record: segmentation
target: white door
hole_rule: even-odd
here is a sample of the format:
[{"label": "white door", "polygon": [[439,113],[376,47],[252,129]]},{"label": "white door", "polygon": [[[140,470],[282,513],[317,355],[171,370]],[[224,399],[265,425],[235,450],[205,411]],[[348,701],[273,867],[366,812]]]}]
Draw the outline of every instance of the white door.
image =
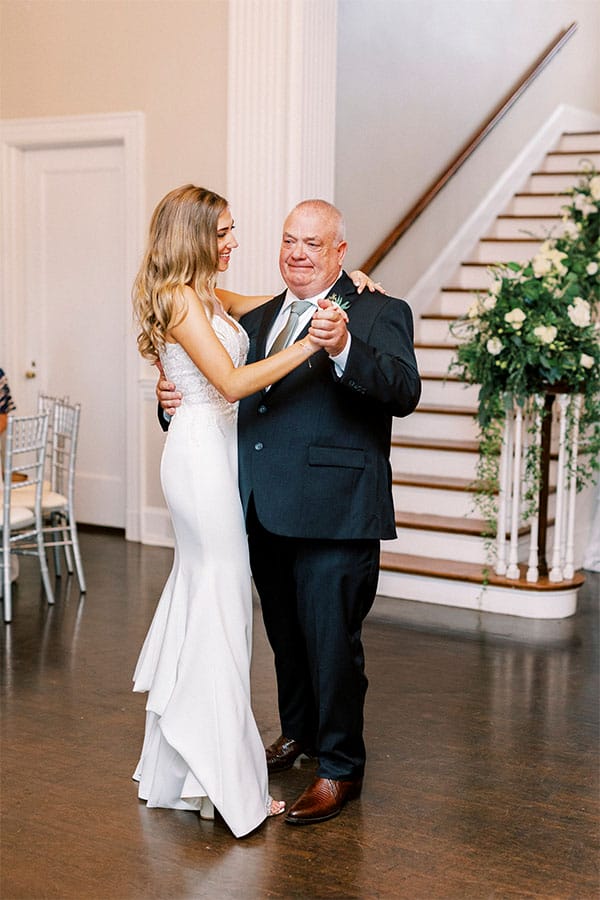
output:
[{"label": "white door", "polygon": [[35,410],[39,391],[82,403],[76,482],[76,513],[78,521],[112,527],[125,527],[125,495],[126,449],[124,389],[127,330],[130,285],[126,284],[124,209],[125,188],[124,145],[117,143],[103,145],[63,146],[27,149],[23,169],[23,314],[19,318],[23,324],[18,343],[22,370],[12,374],[21,414]]}]

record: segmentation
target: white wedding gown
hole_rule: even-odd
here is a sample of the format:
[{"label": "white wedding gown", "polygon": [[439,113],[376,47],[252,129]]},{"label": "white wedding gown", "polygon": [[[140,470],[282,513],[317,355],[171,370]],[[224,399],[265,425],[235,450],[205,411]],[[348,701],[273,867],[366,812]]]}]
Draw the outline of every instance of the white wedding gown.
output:
[{"label": "white wedding gown", "polygon": [[[252,601],[248,550],[237,479],[237,404],[229,404],[200,372],[179,344],[167,344],[161,358],[165,373],[183,394],[182,404],[170,425],[161,462],[161,480],[175,534],[174,563],[146,638],[134,673],[134,691],[148,692],[145,735],[140,760],[133,778],[139,782],[139,796],[151,806],[200,811],[203,817],[210,817],[211,801],[236,837],[249,833],[265,819],[270,802],[264,747],[250,705],[250,666],[252,631]],[[213,328],[237,367],[244,363],[248,348],[247,334],[233,321],[214,316]]]}]

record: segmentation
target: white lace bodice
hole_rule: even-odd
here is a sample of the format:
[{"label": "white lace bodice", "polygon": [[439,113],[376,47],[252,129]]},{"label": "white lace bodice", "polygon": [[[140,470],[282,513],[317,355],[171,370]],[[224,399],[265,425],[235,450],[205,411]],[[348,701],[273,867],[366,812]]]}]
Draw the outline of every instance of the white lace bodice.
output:
[{"label": "white lace bodice", "polygon": [[[181,409],[197,406],[208,407],[211,412],[230,417],[235,416],[237,412],[237,403],[233,404],[229,403],[197,367],[180,344],[167,342],[160,352],[160,359],[167,378],[174,383],[183,396]],[[218,315],[212,318],[212,326],[217,336],[227,351],[236,367],[244,364],[248,352],[249,340],[245,331],[231,318],[231,325]]]}]

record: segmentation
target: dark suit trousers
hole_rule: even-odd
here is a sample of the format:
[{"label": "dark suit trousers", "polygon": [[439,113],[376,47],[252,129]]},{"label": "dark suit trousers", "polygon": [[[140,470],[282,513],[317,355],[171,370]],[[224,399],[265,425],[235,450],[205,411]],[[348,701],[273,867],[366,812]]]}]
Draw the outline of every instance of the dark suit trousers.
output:
[{"label": "dark suit trousers", "polygon": [[260,598],[267,635],[274,653],[282,734],[315,747],[319,753],[319,777],[345,780],[362,777],[365,763],[365,748],[363,738],[363,713],[367,682],[360,628],[375,598],[379,565],[379,540],[336,541],[301,539],[278,536],[265,530],[258,520],[251,500],[247,521],[252,572]]}]

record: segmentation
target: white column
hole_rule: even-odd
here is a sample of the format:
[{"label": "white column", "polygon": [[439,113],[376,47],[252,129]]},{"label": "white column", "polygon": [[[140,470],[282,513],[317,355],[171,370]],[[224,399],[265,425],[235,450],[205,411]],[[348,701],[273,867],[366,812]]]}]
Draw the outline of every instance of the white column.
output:
[{"label": "white column", "polygon": [[294,204],[303,199],[319,197],[333,202],[336,80],[337,0],[229,0],[228,119],[228,198],[237,227],[236,232],[240,245],[224,284],[231,289],[251,293],[277,292],[283,285],[277,268],[282,221]]},{"label": "white column", "polygon": [[[531,518],[530,533],[530,545],[528,565],[528,569],[526,575],[526,580],[531,583],[536,583],[539,578],[539,555],[538,548],[539,526],[539,483],[536,487],[536,503],[535,510]],[[544,395],[535,395],[531,407],[531,415],[534,421],[534,427],[533,440],[535,444],[537,460],[540,460],[540,454],[542,431],[542,417],[544,405]]]},{"label": "white column", "polygon": [[570,395],[562,394],[557,397],[560,417],[559,424],[559,440],[557,473],[556,504],[552,566],[549,575],[550,582],[559,582],[563,580],[564,545],[565,514],[567,463],[567,447],[566,443],[567,429],[567,412],[570,402]]},{"label": "white column", "polygon": [[568,456],[569,461],[568,468],[569,483],[568,488],[568,507],[565,552],[565,563],[563,573],[563,579],[572,579],[575,571],[574,564],[575,520],[577,485],[577,466],[579,431],[579,422],[583,397],[580,393],[571,399],[572,416],[572,428],[570,437],[571,443]]},{"label": "white column", "polygon": [[518,579],[520,573],[518,565],[518,551],[521,497],[521,466],[523,450],[522,432],[523,428],[523,412],[521,407],[517,405],[515,409],[514,428],[512,490],[511,520],[510,533],[509,562],[505,577],[512,579]]}]

